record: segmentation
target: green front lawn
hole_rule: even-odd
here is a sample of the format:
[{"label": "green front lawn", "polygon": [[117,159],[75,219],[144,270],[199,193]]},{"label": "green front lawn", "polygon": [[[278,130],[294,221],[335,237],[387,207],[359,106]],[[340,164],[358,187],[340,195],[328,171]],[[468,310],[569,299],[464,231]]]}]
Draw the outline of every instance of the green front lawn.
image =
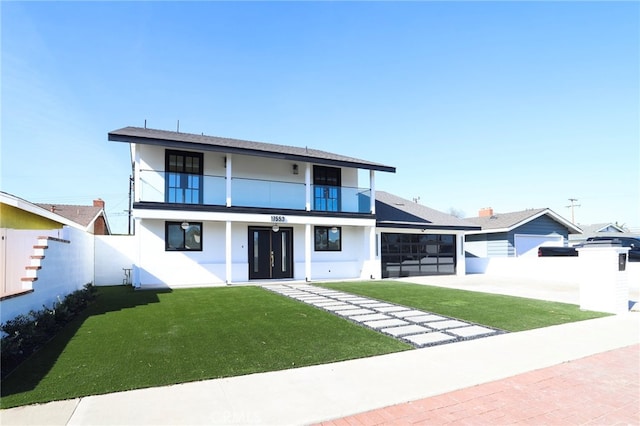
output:
[{"label": "green front lawn", "polygon": [[321,284],[324,287],[391,302],[476,323],[514,332],[601,317],[609,314],[582,310],[576,305],[492,294],[390,281],[378,282],[350,282]]},{"label": "green front lawn", "polygon": [[315,308],[257,287],[186,289],[171,292],[137,291],[123,287],[103,287],[98,289],[97,302],[89,307],[85,315],[70,324],[45,347],[25,362],[2,382],[2,408],[61,399],[199,380],[278,370],[383,354],[410,349],[409,345],[354,324]]},{"label": "green front lawn", "polygon": [[[81,317],[67,325],[51,342],[25,362],[2,382],[1,408],[155,386],[285,369],[377,355],[411,349],[408,345],[313,307],[257,287],[235,287],[192,289],[169,291],[135,291],[127,287],[98,288],[98,298]],[[386,281],[372,282],[323,284],[323,286],[392,302],[510,331],[517,331],[597,317],[605,314],[581,311],[573,305]]]}]

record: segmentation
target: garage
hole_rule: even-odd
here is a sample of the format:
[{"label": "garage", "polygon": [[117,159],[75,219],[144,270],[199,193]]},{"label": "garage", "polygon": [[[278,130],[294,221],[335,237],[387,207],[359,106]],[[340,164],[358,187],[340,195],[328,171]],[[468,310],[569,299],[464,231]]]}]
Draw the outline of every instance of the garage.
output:
[{"label": "garage", "polygon": [[514,244],[516,256],[537,256],[537,249],[541,246],[564,246],[564,239],[562,235],[542,235],[520,234],[514,234]]}]

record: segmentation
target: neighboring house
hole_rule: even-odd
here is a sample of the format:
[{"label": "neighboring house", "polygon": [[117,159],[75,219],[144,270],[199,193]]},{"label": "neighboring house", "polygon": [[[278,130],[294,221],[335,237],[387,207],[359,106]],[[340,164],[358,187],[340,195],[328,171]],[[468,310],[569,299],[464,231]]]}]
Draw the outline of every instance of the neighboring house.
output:
[{"label": "neighboring house", "polygon": [[634,236],[634,234],[628,232],[625,228],[613,223],[598,223],[600,224],[583,225],[579,225],[583,232],[582,234],[570,235],[569,238],[570,245],[575,245],[583,242],[591,237],[616,236],[620,236],[624,235],[629,236]]},{"label": "neighboring house", "polygon": [[480,227],[470,222],[382,191],[376,191],[376,213],[378,233],[380,234],[380,257],[383,278],[432,275],[465,274],[464,236],[465,232],[480,230]]},{"label": "neighboring house", "polygon": [[482,228],[480,230],[468,231],[465,236],[467,256],[481,258],[527,256],[537,256],[537,248],[542,245],[566,246],[569,234],[581,234],[581,229],[548,208],[533,209],[509,213],[494,213],[490,207],[479,211],[479,217],[466,219]]},{"label": "neighboring house", "polygon": [[105,202],[101,199],[95,199],[92,206],[84,205],[75,205],[53,204],[37,203],[37,205],[49,211],[72,221],[81,226],[85,231],[95,235],[110,235],[111,233],[105,211]]},{"label": "neighboring house", "polygon": [[626,232],[624,228],[615,224],[611,223],[598,223],[600,224],[583,225],[581,224],[579,225],[585,235],[591,234],[612,233],[616,234],[619,233],[624,233]]},{"label": "neighboring house", "polygon": [[0,192],[0,322],[4,322],[16,316],[34,310],[41,309],[43,305],[50,306],[65,295],[80,288],[93,280],[94,261],[94,236],[86,232],[85,228],[75,222],[49,210],[10,194]]},{"label": "neighboring house", "polygon": [[[377,254],[375,172],[396,172],[394,167],[313,149],[143,128],[128,127],[108,133],[109,141],[130,143],[135,190],[133,206],[137,251],[133,269],[133,285],[137,287],[210,285],[258,280],[283,279],[307,280],[318,279],[380,278],[382,265]],[[359,171],[369,172],[365,188],[358,180]]]}]

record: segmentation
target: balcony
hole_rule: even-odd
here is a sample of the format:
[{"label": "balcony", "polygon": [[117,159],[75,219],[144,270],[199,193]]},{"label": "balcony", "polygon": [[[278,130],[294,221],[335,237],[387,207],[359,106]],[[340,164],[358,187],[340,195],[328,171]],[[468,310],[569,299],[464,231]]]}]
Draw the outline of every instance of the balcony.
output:
[{"label": "balcony", "polygon": [[[226,206],[227,194],[227,186],[226,177],[222,176],[199,175],[148,170],[141,170],[138,189],[139,202],[146,202],[188,204],[218,206]],[[307,196],[307,185],[299,183],[231,177],[230,197],[232,207],[243,207],[306,210]],[[371,192],[369,188],[338,187],[318,185],[309,185],[310,210],[347,213],[371,213],[370,196]]]}]

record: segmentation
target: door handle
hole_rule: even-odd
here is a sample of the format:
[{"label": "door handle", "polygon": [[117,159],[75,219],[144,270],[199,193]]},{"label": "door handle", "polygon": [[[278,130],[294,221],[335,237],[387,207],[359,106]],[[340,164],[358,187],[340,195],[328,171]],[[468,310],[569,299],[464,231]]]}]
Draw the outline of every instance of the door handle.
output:
[{"label": "door handle", "polygon": [[274,252],[272,251],[271,250],[270,255],[271,266],[273,269],[274,265]]}]

